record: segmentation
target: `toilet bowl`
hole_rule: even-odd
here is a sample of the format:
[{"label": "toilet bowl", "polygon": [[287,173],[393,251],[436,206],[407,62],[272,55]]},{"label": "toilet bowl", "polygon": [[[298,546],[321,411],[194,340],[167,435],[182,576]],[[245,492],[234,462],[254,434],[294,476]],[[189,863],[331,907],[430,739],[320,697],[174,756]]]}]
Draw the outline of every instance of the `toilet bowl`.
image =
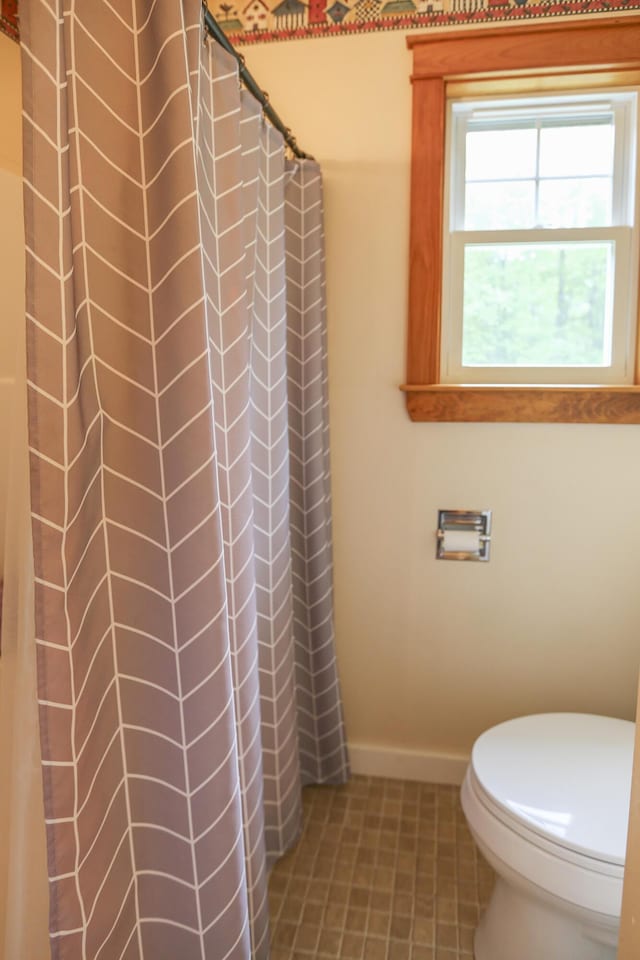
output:
[{"label": "toilet bowl", "polygon": [[463,810],[476,844],[497,874],[492,897],[474,936],[475,960],[615,960],[620,916],[633,757],[634,723],[585,714],[558,713],[519,717],[488,730],[476,741],[461,792]]}]

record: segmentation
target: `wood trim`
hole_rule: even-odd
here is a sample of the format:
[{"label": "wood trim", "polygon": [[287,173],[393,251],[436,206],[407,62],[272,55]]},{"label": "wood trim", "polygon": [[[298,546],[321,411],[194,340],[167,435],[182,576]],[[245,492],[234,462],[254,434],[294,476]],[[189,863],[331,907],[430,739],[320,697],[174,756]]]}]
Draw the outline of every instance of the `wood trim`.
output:
[{"label": "wood trim", "polygon": [[401,387],[406,394],[407,409],[411,420],[418,422],[528,422],[640,424],[640,386],[628,387],[564,387],[516,387],[437,385],[412,385]]},{"label": "wood trim", "polygon": [[[635,353],[634,384],[640,384],[640,290],[639,288],[636,309],[636,336]],[[637,156],[636,163],[640,163],[640,156]],[[640,184],[640,178],[638,178],[638,184]]]},{"label": "wood trim", "polygon": [[[410,36],[406,42],[413,51],[413,117],[409,259],[410,263],[407,353],[407,408],[413,420],[438,420],[603,423],[640,423],[640,396],[635,387],[507,387],[445,386],[439,384],[442,290],[444,163],[447,83],[491,77],[506,79],[561,76],[584,73],[585,67],[594,72],[640,70],[640,15],[630,15],[573,22],[553,22]],[[636,383],[640,383],[640,369],[636,370]],[[637,347],[640,359],[640,337]]]},{"label": "wood trim", "polygon": [[406,38],[406,44],[409,49],[430,44],[438,45],[444,36],[464,40],[478,37],[480,33],[485,37],[496,38],[525,33],[551,34],[556,33],[561,35],[577,27],[597,31],[605,27],[616,26],[628,21],[640,20],[640,14],[632,13],[619,13],[609,16],[590,16],[571,20],[561,19],[550,14],[550,19],[524,23],[520,22],[510,25],[498,25],[488,26],[480,24],[474,27],[464,26],[459,29],[454,27],[439,35],[433,31],[421,34],[409,34]]},{"label": "wood trim", "polygon": [[420,82],[420,95],[413,99],[413,126],[409,258],[410,266],[408,353],[407,360],[407,377],[410,382],[436,383],[439,378],[440,350],[440,323],[442,294],[444,151],[446,97],[442,78],[432,78]]},{"label": "wood trim", "polygon": [[507,96],[515,91],[522,94],[543,95],[549,92],[583,92],[597,86],[609,88],[640,86],[640,69],[631,69],[616,71],[608,69],[593,70],[586,72],[574,72],[548,75],[535,72],[529,75],[521,73],[481,78],[451,78],[446,81],[446,97],[452,99],[467,97],[480,97],[485,98]]},{"label": "wood trim", "polygon": [[623,892],[617,960],[636,960],[640,955],[640,722],[640,687],[639,685],[636,712],[636,726],[630,802],[630,809],[625,864]]},{"label": "wood trim", "polygon": [[413,51],[413,80],[428,77],[512,72],[522,70],[562,70],[588,66],[620,69],[637,64],[640,45],[640,15],[631,15],[626,17],[600,18],[575,22],[528,24],[485,30],[468,30],[436,36],[432,34],[407,37],[407,44]]}]

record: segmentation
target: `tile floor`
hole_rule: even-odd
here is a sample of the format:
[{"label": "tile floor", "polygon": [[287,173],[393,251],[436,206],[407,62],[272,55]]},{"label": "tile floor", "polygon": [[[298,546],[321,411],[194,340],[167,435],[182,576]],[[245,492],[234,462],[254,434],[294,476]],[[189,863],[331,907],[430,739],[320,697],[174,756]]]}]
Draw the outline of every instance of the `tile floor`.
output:
[{"label": "tile floor", "polygon": [[464,820],[456,787],[354,776],[347,785],[336,787],[307,787],[304,791],[304,829],[296,848],[276,864],[271,875],[269,889],[272,924],[272,960],[309,960],[313,958],[339,958],[343,960],[471,960],[473,932],[481,909],[488,899],[493,881],[492,872],[475,847]]}]

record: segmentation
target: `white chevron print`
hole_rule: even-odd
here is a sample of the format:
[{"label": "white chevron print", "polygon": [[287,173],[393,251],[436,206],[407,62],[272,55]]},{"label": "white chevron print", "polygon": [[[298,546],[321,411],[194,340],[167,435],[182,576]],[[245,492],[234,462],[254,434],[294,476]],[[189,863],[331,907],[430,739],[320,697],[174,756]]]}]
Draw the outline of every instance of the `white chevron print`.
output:
[{"label": "white chevron print", "polygon": [[51,896],[51,944],[53,960],[260,960],[268,957],[267,865],[294,841],[300,824],[302,782],[345,780],[348,771],[333,643],[321,179],[316,164],[286,165],[281,136],[266,126],[253,99],[240,94],[235,60],[202,38],[198,4],[120,0],[77,8],[74,0],[33,0],[24,4],[25,130],[30,436],[40,712]]}]

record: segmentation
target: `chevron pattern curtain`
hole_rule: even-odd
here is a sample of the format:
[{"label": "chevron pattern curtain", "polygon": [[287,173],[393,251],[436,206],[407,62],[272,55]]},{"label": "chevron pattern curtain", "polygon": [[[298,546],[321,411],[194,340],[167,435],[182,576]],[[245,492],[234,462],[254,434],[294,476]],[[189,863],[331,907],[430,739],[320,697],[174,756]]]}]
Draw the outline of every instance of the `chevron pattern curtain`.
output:
[{"label": "chevron pattern curtain", "polygon": [[301,784],[346,780],[348,767],[333,641],[332,583],[321,177],[315,162],[286,163],[281,136],[266,126],[254,101],[241,95],[234,58],[203,38],[199,0],[124,0],[78,5],[72,0],[32,0],[21,4],[25,121],[25,213],[27,244],[27,343],[39,709],[50,883],[50,939],[55,960],[217,960],[268,956],[267,873],[269,864],[294,841],[301,822]]}]

